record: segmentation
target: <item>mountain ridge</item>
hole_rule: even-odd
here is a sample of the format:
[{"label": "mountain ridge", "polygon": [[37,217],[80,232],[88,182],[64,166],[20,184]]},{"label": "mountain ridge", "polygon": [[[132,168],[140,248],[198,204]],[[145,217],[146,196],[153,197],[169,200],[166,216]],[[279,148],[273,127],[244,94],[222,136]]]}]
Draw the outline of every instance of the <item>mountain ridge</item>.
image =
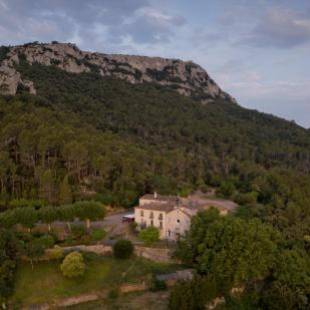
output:
[{"label": "mountain ridge", "polygon": [[0,93],[10,95],[15,95],[20,85],[27,89],[31,94],[36,94],[36,88],[32,80],[24,79],[15,67],[22,61],[26,61],[30,64],[38,63],[43,65],[56,67],[71,73],[75,73],[94,72],[103,77],[109,77],[121,79],[133,84],[148,83],[154,83],[171,88],[183,95],[192,97],[204,103],[208,103],[213,102],[217,99],[223,99],[236,104],[236,100],[220,88],[203,68],[191,61],[184,61],[177,59],[131,55],[111,54],[106,54],[94,52],[86,52],[79,49],[75,44],[69,43],[59,43],[54,41],[51,43],[44,44],[40,43],[31,43],[10,47],[6,47],[6,52],[0,59]]}]

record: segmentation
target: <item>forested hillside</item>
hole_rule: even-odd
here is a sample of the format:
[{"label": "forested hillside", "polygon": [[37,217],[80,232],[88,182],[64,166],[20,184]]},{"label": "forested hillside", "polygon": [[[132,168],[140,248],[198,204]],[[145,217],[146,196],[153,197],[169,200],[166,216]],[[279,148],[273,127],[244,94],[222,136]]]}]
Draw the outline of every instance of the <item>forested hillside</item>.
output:
[{"label": "forested hillside", "polygon": [[[134,204],[140,194],[157,190],[164,193],[176,193],[185,194],[194,189],[205,189],[209,186],[219,187],[221,193],[242,203],[259,204],[254,210],[265,213],[269,220],[294,229],[288,222],[309,221],[310,177],[310,137],[309,132],[293,123],[271,116],[242,108],[236,104],[218,101],[212,104],[205,105],[161,86],[149,84],[133,85],[121,80],[104,78],[95,73],[72,74],[52,66],[48,67],[37,64],[30,66],[25,60],[17,66],[23,77],[34,81],[38,93],[34,97],[20,88],[16,97],[1,97],[1,163],[1,198],[3,209],[11,199],[40,199],[52,204],[62,203],[62,192],[71,193],[73,201],[91,195],[108,203],[129,206]],[[282,212],[284,217],[272,217],[274,213]],[[260,204],[267,205],[262,210]]]},{"label": "forested hillside", "polygon": [[[292,258],[292,265],[297,267],[294,260],[302,259],[302,264],[307,264],[310,247],[310,132],[294,123],[255,111],[245,109],[230,100],[216,99],[213,103],[203,104],[194,96],[184,96],[167,87],[153,83],[132,84],[116,78],[102,77],[94,66],[92,72],[70,73],[57,67],[57,63],[47,66],[35,62],[31,65],[21,55],[14,68],[21,74],[22,81],[32,81],[37,95],[30,95],[25,83],[19,85],[16,96],[0,96],[0,197],[1,211],[15,207],[68,204],[85,199],[94,199],[113,206],[134,206],[139,196],[147,192],[157,191],[164,194],[176,194],[185,195],[195,190],[205,191],[210,187],[215,187],[218,195],[235,200],[241,206],[236,213],[240,220],[222,220],[213,217],[215,227],[237,227],[238,234],[243,235],[243,229],[258,229],[260,224],[246,224],[249,219],[258,218],[266,225],[271,225],[281,236],[280,240],[281,248],[287,250],[297,249],[299,254]],[[300,279],[295,283],[285,283],[293,293],[300,288],[302,297],[310,295],[306,288],[307,280]],[[264,277],[268,277],[269,267],[264,267]],[[2,50],[1,58],[5,59],[7,51]],[[255,240],[256,236],[254,232],[251,236]],[[193,262],[197,257],[189,257]],[[190,246],[196,245],[189,240]],[[208,226],[203,228],[208,232]],[[196,233],[193,229],[193,239]]]}]

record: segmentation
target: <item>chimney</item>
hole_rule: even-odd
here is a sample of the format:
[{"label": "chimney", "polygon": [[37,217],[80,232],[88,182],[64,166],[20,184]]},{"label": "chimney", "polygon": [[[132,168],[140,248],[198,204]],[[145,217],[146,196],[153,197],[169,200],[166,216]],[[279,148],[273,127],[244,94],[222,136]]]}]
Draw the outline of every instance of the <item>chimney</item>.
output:
[{"label": "chimney", "polygon": [[158,196],[156,190],[154,193],[154,197],[156,200]]}]

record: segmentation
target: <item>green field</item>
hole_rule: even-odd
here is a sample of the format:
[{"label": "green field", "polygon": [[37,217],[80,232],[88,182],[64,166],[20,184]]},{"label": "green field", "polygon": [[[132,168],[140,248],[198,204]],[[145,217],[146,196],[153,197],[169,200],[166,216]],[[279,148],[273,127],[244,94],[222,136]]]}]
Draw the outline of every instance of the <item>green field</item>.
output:
[{"label": "green field", "polygon": [[100,300],[93,302],[89,302],[75,306],[67,307],[67,309],[74,310],[129,310],[138,310],[142,309],[153,310],[166,310],[167,308],[169,293],[168,291],[162,291],[158,292],[141,292],[125,294],[120,296],[116,299]]},{"label": "green field", "polygon": [[33,271],[29,263],[21,263],[18,268],[16,281],[15,292],[11,299],[11,303],[25,305],[43,303],[50,303],[54,300],[78,295],[94,291],[107,290],[113,289],[122,283],[141,283],[141,281],[149,279],[153,273],[164,273],[171,272],[177,269],[177,266],[153,262],[139,258],[135,258],[128,260],[118,260],[111,257],[102,257],[87,254],[86,259],[87,269],[84,276],[76,279],[69,279],[64,277],[59,269],[60,262],[41,262],[35,265]]}]

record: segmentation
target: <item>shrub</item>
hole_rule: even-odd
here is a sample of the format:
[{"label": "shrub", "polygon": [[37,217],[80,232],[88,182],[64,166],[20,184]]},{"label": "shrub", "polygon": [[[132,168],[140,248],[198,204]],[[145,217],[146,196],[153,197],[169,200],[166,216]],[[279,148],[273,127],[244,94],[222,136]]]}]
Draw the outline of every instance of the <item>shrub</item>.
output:
[{"label": "shrub", "polygon": [[192,192],[192,188],[189,186],[184,185],[184,187],[182,187],[179,191],[179,196],[184,197],[190,196],[188,195]]},{"label": "shrub", "polygon": [[225,181],[221,183],[220,187],[217,191],[217,194],[224,197],[228,198],[232,196],[233,195],[235,191],[235,187],[233,183],[229,181]]},{"label": "shrub", "polygon": [[54,260],[61,259],[63,257],[64,253],[64,251],[61,247],[56,245],[56,246],[53,247],[55,248],[50,249],[48,253],[49,259]]},{"label": "shrub", "polygon": [[135,222],[130,222],[129,225],[130,229],[134,234],[136,232],[138,224]]},{"label": "shrub", "polygon": [[43,243],[41,238],[31,238],[33,239],[29,239],[24,245],[24,251],[30,260],[30,262],[33,270],[34,266],[34,262],[37,262],[40,257],[44,254],[45,248],[45,244]]},{"label": "shrub", "polygon": [[12,208],[32,207],[36,208],[37,209],[41,208],[41,207],[45,206],[45,202],[42,200],[31,200],[20,198],[22,199],[14,199],[9,202],[9,207]]},{"label": "shrub", "polygon": [[145,243],[147,244],[151,244],[157,242],[159,239],[159,230],[155,227],[148,227],[145,229],[141,230],[139,234],[139,238]]},{"label": "shrub", "polygon": [[79,239],[86,234],[86,230],[84,226],[83,225],[75,224],[76,225],[72,225],[71,230],[72,234],[75,239]]},{"label": "shrub", "polygon": [[113,253],[116,258],[125,259],[129,258],[133,253],[134,248],[132,243],[131,241],[122,239],[123,240],[119,240],[114,244],[113,249]]},{"label": "shrub", "polygon": [[81,276],[85,273],[85,265],[84,261],[83,256],[81,253],[77,252],[70,252],[64,259],[60,267],[61,270],[64,276],[71,278]]},{"label": "shrub", "polygon": [[119,291],[116,287],[115,289],[111,289],[108,294],[108,298],[110,299],[114,299],[118,298],[119,294]]},{"label": "shrub", "polygon": [[106,235],[106,231],[103,229],[94,229],[91,233],[91,237],[92,241],[99,241],[103,239]]},{"label": "shrub", "polygon": [[89,235],[84,235],[79,239],[79,243],[86,245],[92,244],[91,243],[91,236]]},{"label": "shrub", "polygon": [[255,192],[251,192],[249,193],[239,193],[234,196],[233,199],[236,203],[243,206],[246,205],[252,205],[256,203],[257,202],[257,198],[258,194]]},{"label": "shrub", "polygon": [[51,235],[44,235],[40,237],[41,243],[45,249],[50,248],[55,244],[55,240],[53,236]]},{"label": "shrub", "polygon": [[158,291],[165,290],[167,289],[167,285],[166,285],[165,281],[162,280],[158,280],[155,275],[152,280],[151,286],[150,289],[152,291]]}]

